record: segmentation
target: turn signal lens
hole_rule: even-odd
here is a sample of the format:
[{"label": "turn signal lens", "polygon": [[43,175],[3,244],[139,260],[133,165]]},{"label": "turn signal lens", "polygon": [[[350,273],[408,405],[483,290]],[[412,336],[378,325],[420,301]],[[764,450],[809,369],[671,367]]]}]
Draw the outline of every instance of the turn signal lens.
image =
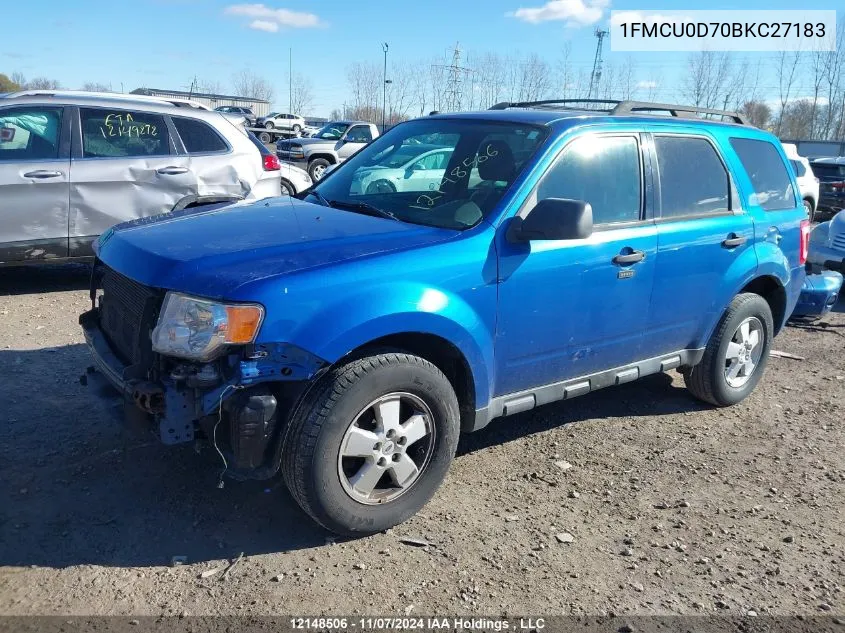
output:
[{"label": "turn signal lens", "polygon": [[263,315],[263,310],[261,306],[255,305],[246,305],[244,306],[226,306],[226,310],[228,319],[225,342],[229,344],[246,344],[252,342],[257,334]]}]

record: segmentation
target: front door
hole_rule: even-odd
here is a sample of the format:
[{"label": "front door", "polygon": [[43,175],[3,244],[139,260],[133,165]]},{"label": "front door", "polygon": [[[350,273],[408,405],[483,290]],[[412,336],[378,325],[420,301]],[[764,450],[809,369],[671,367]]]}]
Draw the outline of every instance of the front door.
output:
[{"label": "front door", "polygon": [[63,107],[26,105],[0,108],[0,262],[68,257],[69,175],[69,143],[66,138],[70,130],[63,131]]},{"label": "front door", "polygon": [[499,257],[499,309],[497,325],[495,395],[497,396],[609,369],[642,359],[645,354],[642,343],[648,324],[648,310],[653,280],[657,241],[655,224],[645,216],[645,181],[640,140],[637,134],[585,134],[566,145],[539,183],[532,201],[554,197],[587,201],[593,207],[594,233],[587,240],[535,241],[528,244],[512,244],[505,238],[506,226],[501,226],[496,240]]},{"label": "front door", "polygon": [[367,144],[372,141],[372,134],[369,125],[354,125],[347,131],[342,140],[338,142],[336,150],[339,158],[341,162],[345,160]]}]

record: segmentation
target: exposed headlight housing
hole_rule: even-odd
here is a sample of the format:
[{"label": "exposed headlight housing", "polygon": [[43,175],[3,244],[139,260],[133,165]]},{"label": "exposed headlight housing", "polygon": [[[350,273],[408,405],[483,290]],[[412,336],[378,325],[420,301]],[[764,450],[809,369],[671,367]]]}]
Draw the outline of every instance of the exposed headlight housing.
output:
[{"label": "exposed headlight housing", "polygon": [[164,355],[199,361],[207,361],[219,355],[227,345],[248,344],[255,340],[264,316],[264,307],[258,304],[235,304],[216,302],[175,292],[167,292],[158,322],[151,335],[153,350]]}]

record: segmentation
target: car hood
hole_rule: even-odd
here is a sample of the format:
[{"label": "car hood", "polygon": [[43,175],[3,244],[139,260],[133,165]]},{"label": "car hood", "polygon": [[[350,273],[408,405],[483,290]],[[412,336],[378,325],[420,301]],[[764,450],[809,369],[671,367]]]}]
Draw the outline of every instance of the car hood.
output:
[{"label": "car hood", "polygon": [[245,284],[318,267],[433,243],[454,237],[458,231],[416,225],[339,210],[286,197],[233,205],[208,211],[188,210],[139,219],[115,226],[100,237],[95,247],[99,259],[117,271],[143,284],[213,298],[236,298],[237,290]]},{"label": "car hood", "polygon": [[288,144],[286,145],[295,144],[300,145],[304,147],[322,144],[333,145],[338,142],[336,140],[332,140],[306,137],[302,137],[294,139],[287,139],[279,143],[283,145]]}]

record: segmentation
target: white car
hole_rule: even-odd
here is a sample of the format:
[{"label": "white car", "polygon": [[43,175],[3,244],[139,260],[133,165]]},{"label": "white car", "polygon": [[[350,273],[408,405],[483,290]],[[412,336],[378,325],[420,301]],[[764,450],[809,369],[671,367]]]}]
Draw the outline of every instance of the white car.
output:
[{"label": "white car", "polygon": [[86,93],[81,91],[33,90],[0,96],[0,264],[91,257],[93,240],[114,224],[183,209],[280,196],[280,164],[271,152],[262,153],[245,127],[244,116],[217,112],[188,103],[139,95]]},{"label": "white car", "polygon": [[303,117],[294,114],[282,113],[270,113],[268,116],[259,118],[257,122],[257,127],[263,127],[267,129],[275,129],[290,130],[298,135],[305,126],[305,122]]},{"label": "white car", "polygon": [[281,191],[282,195],[295,195],[310,187],[313,183],[312,179],[305,170],[286,162],[280,162],[281,184]]},{"label": "white car", "polygon": [[807,210],[809,219],[812,223],[818,205],[820,188],[819,181],[815,176],[808,159],[798,154],[796,146],[791,143],[784,143],[783,146],[786,154],[796,174],[796,178],[804,205]]},{"label": "white car", "polygon": [[408,191],[435,190],[441,183],[454,148],[419,144],[404,146],[395,152],[384,164],[374,167],[358,169],[353,177],[350,194],[372,194]]}]

